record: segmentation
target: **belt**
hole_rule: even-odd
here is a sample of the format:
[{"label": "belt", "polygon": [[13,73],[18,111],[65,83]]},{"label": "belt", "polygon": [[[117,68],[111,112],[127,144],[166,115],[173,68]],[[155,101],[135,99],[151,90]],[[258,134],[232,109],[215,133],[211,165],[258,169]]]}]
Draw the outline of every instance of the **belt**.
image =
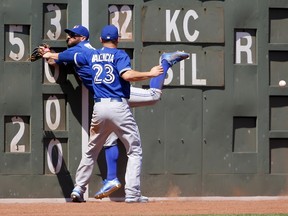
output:
[{"label": "belt", "polygon": [[106,101],[111,102],[122,102],[123,101],[122,98],[97,98],[94,100],[96,104],[98,102],[103,102],[105,101],[108,102]]}]

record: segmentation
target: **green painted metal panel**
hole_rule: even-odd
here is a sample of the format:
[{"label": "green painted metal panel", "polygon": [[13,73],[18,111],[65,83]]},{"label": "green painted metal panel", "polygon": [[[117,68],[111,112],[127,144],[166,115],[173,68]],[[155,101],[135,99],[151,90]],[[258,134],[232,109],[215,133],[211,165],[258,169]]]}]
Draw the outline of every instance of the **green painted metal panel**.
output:
[{"label": "green painted metal panel", "polygon": [[236,174],[253,174],[257,173],[257,154],[255,153],[234,153],[233,156],[233,164],[232,162],[233,169],[233,173]]},{"label": "green painted metal panel", "polygon": [[[60,198],[69,197],[71,192],[74,186],[73,180],[76,176],[66,175],[22,175],[13,175],[13,179],[8,175],[2,175],[0,181],[3,186],[3,192],[0,196],[2,198]],[[37,190],[34,189],[37,188]]]},{"label": "green painted metal panel", "polygon": [[30,0],[25,0],[25,2],[22,1],[20,4],[19,0],[3,0],[2,2],[1,0],[1,4],[3,19],[5,24],[31,24],[31,18],[32,20],[31,11],[31,5],[36,1]]},{"label": "green painted metal panel", "polygon": [[202,130],[201,126],[202,120],[202,91],[195,89],[194,91],[190,89],[176,89],[165,90],[166,94],[162,96],[163,105],[163,111],[165,111],[165,133],[166,155],[166,161],[167,171],[172,174],[184,174],[199,173],[201,170],[201,155],[198,153],[202,151]]},{"label": "green painted metal panel", "polygon": [[288,41],[287,32],[287,28],[288,14],[287,16],[288,9],[286,8],[270,8],[269,12],[270,26],[270,43],[287,43]]},{"label": "green painted metal panel", "polygon": [[[203,4],[199,1],[183,1],[180,5],[177,1],[167,3],[164,1],[152,1],[144,4],[142,11],[142,21],[143,29],[149,29],[149,31],[143,31],[142,38],[143,42],[161,42],[165,41],[170,42],[192,42],[217,43],[224,42],[224,13],[223,6],[216,6],[214,5],[210,7],[210,3]],[[210,34],[212,30],[213,34]]]},{"label": "green painted metal panel", "polygon": [[150,174],[161,174],[165,173],[165,148],[166,150],[165,143],[165,131],[163,122],[165,117],[165,112],[163,112],[163,108],[162,101],[155,105],[147,107],[139,108],[135,108],[135,114],[141,135],[142,144],[143,152],[143,172]]},{"label": "green painted metal panel", "polygon": [[232,107],[232,101],[226,98],[232,97],[231,93],[225,92],[225,93],[221,90],[209,90],[204,92],[203,111],[203,168],[202,172],[207,173],[227,173],[232,172],[233,168],[231,165],[233,160],[232,151],[232,142],[233,138],[232,134],[233,130],[233,115],[231,105]]},{"label": "green painted metal panel", "polygon": [[256,116],[257,114],[257,95],[257,67],[253,65],[248,65],[250,66],[244,65],[246,66],[235,66],[234,69],[233,73],[234,77],[233,88],[233,99],[231,98],[233,101],[233,109],[235,110],[232,115],[239,116]]},{"label": "green painted metal panel", "polygon": [[288,113],[288,108],[287,97],[279,96],[272,96],[274,97],[270,97],[270,129],[271,131],[278,130],[286,131],[288,128],[288,123],[285,118],[284,120],[283,117],[284,115],[285,117]]},{"label": "green painted metal panel", "polygon": [[[189,0],[173,1],[163,0],[145,1],[123,0],[89,1],[87,11],[92,44],[98,48],[102,46],[99,41],[101,27],[109,23],[117,25],[122,37],[118,46],[128,53],[136,70],[145,71],[158,64],[162,53],[178,50],[183,50],[191,54],[189,59],[175,65],[169,70],[165,83],[161,101],[153,106],[133,109],[142,136],[143,154],[142,191],[145,196],[262,196],[283,194],[287,193],[286,185],[287,179],[287,106],[286,99],[288,92],[287,87],[279,87],[279,80],[288,80],[286,72],[287,66],[287,0],[223,0],[219,1]],[[48,67],[43,61],[29,62],[28,55],[37,44],[47,41],[56,52],[66,49],[64,29],[82,22],[81,0],[53,0],[49,1],[27,0],[22,5],[16,0],[5,0],[0,3],[0,89],[0,184],[2,185],[1,198],[69,197],[75,177],[76,170],[81,159],[82,113],[81,107],[82,97],[81,81],[75,77],[71,68],[60,67],[56,70]],[[94,196],[106,174],[105,154],[101,152],[89,186],[89,196]],[[127,159],[123,145],[119,142],[120,154],[118,173],[121,183],[125,184],[125,168]],[[112,196],[121,198],[125,193],[123,188]],[[150,81],[134,84],[140,87],[147,87]],[[93,102],[90,96],[88,111],[90,116]],[[60,118],[59,124],[54,123]]]},{"label": "green painted metal panel", "polygon": [[[164,175],[146,175],[144,174],[142,178],[142,188],[143,194],[149,194],[149,196],[154,197],[188,197],[192,195],[197,196],[201,195],[202,191],[201,186],[201,175],[197,175],[197,174],[192,175],[178,174],[180,175],[170,174],[168,173]],[[188,185],[185,183],[189,182],[189,184]]]},{"label": "green painted metal panel", "polygon": [[[202,132],[201,127],[202,116],[201,103],[202,96],[201,91],[193,91],[186,89],[182,90],[178,89],[165,89],[160,102],[152,107],[142,108],[136,108],[135,116],[137,120],[141,134],[143,145],[143,171],[152,174],[163,174],[167,172],[177,174],[198,173],[201,169],[201,155],[198,153],[201,152],[201,136]],[[187,134],[187,128],[191,132]],[[151,123],[153,123],[153,127],[151,127]]]},{"label": "green painted metal panel", "polygon": [[271,159],[270,166],[270,170],[271,174],[284,174],[288,172],[287,166],[283,166],[286,162],[288,154],[288,150],[287,145],[288,144],[287,139],[283,139],[279,138],[277,139],[271,139],[270,142],[270,149],[271,147],[270,153]]},{"label": "green painted metal panel", "polygon": [[[30,68],[30,64],[18,62],[16,63],[4,63],[3,81],[6,80],[2,84],[5,90],[5,96],[4,101],[8,102],[4,108],[6,114],[13,114],[17,113],[22,114],[29,114],[32,112],[30,111],[31,107],[30,104],[32,100],[32,90],[33,86],[32,85],[31,72],[29,72]],[[22,85],[26,83],[26,86]]]},{"label": "green painted metal panel", "polygon": [[[149,70],[153,66],[159,63],[161,55],[166,52],[172,52],[176,50],[183,50],[191,55],[190,58],[175,65],[169,70],[168,75],[163,85],[170,86],[224,86],[224,54],[223,47],[219,46],[214,46],[204,47],[189,45],[154,45],[152,46],[148,44],[144,46],[141,52],[141,57],[142,65],[143,70]],[[149,81],[142,83],[148,84]]]},{"label": "green painted metal panel", "polygon": [[281,80],[288,80],[288,76],[285,72],[284,68],[286,68],[288,63],[287,51],[270,51],[269,54],[269,58],[270,76],[270,86],[280,87],[279,86],[280,79]]},{"label": "green painted metal panel", "polygon": [[257,151],[257,144],[256,140],[257,134],[257,118],[255,117],[234,117],[233,120],[233,152],[242,153],[256,153]]}]

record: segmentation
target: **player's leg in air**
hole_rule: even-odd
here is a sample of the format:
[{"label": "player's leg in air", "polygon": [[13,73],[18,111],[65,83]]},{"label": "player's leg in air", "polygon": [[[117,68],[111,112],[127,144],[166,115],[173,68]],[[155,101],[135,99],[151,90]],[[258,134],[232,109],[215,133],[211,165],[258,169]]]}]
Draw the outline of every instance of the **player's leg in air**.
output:
[{"label": "player's leg in air", "polygon": [[153,105],[157,103],[160,100],[162,92],[163,85],[168,71],[170,67],[179,62],[188,58],[189,54],[184,52],[176,51],[178,52],[165,53],[161,55],[161,64],[163,68],[164,73],[156,77],[153,77],[150,81],[150,87],[149,89],[145,89],[141,88],[131,87],[130,97],[129,102],[130,107],[139,107]]},{"label": "player's leg in air", "polygon": [[[141,88],[131,87],[131,90],[129,102],[130,107],[137,107],[144,106],[153,105],[160,100],[162,92],[163,85],[168,71],[170,67],[179,62],[188,58],[189,54],[184,52],[176,51],[178,52],[165,53],[161,55],[161,64],[163,68],[164,73],[150,80],[150,89],[145,89]],[[103,186],[95,195],[95,199],[101,199],[108,196],[112,193],[120,188],[121,184],[117,177],[117,162],[119,154],[117,143],[117,137],[113,132],[109,137],[104,146],[107,166],[107,178],[103,182]]]}]

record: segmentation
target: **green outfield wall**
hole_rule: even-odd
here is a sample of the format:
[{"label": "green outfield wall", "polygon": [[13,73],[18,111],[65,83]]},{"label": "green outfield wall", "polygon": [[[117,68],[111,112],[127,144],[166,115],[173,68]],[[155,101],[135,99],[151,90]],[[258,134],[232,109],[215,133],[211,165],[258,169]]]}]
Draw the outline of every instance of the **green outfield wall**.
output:
[{"label": "green outfield wall", "polygon": [[[81,24],[89,28],[91,44],[97,48],[101,47],[99,40],[101,28],[107,24],[117,25],[121,36],[119,47],[128,53],[136,70],[145,71],[158,64],[162,53],[180,50],[190,53],[190,58],[175,65],[168,72],[161,100],[153,106],[132,109],[138,123],[143,144],[142,194],[152,197],[229,196],[275,196],[288,194],[288,86],[279,86],[280,79],[288,82],[288,1],[282,0],[101,0],[0,0],[0,188],[0,198],[68,198],[74,185],[75,174],[83,152],[86,149],[93,99],[70,67],[51,68],[45,61],[30,62],[29,55],[35,46],[44,42],[50,44],[55,52],[66,50],[66,35],[63,30]],[[105,155],[101,152],[85,197],[92,197],[99,188],[106,173]],[[127,159],[123,145],[119,143],[121,155],[118,165],[118,176],[123,185]],[[124,189],[120,188],[112,197],[124,197]],[[146,89],[149,85],[149,81],[132,84]]]}]

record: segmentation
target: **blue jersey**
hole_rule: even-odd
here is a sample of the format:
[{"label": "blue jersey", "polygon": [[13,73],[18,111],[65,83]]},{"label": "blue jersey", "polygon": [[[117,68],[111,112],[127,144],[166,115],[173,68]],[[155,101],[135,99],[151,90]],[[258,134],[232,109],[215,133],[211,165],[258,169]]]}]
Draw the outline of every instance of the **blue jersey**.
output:
[{"label": "blue jersey", "polygon": [[58,64],[66,64],[73,63],[73,66],[75,70],[81,79],[83,83],[89,90],[93,92],[92,79],[90,71],[90,66],[88,65],[79,65],[75,64],[75,54],[79,53],[83,53],[84,55],[88,55],[92,51],[90,50],[95,50],[88,41],[82,41],[76,45],[72,47],[71,47],[64,51],[60,53],[59,52],[58,60],[54,61]]},{"label": "blue jersey", "polygon": [[90,72],[92,76],[93,81],[94,97],[97,98],[130,98],[130,83],[122,78],[121,79],[121,74],[126,71],[131,69],[131,64],[130,59],[126,52],[122,50],[115,48],[109,48],[103,47],[102,49],[98,49],[93,51],[88,55],[79,54],[75,56],[76,64],[80,65],[85,65],[89,64],[91,68]]}]

